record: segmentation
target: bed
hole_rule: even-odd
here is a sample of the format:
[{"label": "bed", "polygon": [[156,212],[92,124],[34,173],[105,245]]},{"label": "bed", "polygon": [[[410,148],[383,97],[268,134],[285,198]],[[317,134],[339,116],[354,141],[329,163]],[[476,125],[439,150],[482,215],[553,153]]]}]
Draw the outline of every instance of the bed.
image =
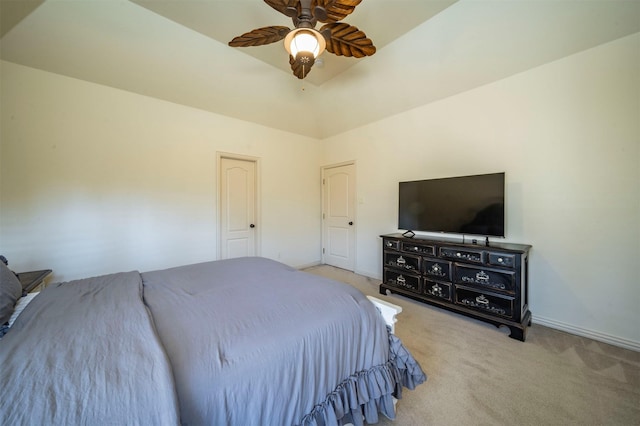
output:
[{"label": "bed", "polygon": [[[331,425],[376,423],[380,413],[392,419],[395,415],[393,399],[401,397],[403,387],[412,389],[426,380],[425,373],[384,321],[378,308],[366,297],[352,286],[296,270],[266,258],[240,258],[197,264],[149,272],[126,272],[50,285],[27,305],[0,342],[0,424],[257,425]],[[10,280],[3,270],[2,287]]]}]

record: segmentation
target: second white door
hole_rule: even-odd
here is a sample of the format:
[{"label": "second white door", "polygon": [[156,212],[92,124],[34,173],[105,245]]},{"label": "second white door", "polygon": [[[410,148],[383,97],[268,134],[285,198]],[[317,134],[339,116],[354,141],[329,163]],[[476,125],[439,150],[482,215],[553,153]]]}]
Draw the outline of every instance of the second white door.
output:
[{"label": "second white door", "polygon": [[355,164],[323,168],[323,263],[352,271],[355,269],[355,176]]}]

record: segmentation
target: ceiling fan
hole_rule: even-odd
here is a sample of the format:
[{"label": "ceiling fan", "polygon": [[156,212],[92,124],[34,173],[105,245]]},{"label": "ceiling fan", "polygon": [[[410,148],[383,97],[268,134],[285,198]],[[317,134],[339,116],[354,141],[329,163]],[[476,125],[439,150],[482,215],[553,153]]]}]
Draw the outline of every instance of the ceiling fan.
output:
[{"label": "ceiling fan", "polygon": [[[363,0],[263,0],[270,6],[279,12],[293,19],[294,30],[284,26],[270,26],[255,29],[235,38],[229,42],[229,46],[238,47],[260,46],[273,43],[284,39],[285,48],[289,54],[289,61],[294,75],[300,79],[304,79],[308,74],[316,59],[325,50],[336,55],[359,58],[372,55],[377,51],[371,40],[358,28],[342,22],[338,22],[353,12],[355,8]],[[317,22],[326,23],[318,30],[314,30]]]}]

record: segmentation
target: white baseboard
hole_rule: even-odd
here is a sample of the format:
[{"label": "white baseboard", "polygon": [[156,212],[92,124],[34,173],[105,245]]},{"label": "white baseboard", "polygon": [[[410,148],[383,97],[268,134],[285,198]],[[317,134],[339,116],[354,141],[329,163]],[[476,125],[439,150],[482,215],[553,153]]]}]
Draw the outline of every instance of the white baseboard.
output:
[{"label": "white baseboard", "polygon": [[377,273],[373,273],[370,271],[362,270],[355,268],[357,269],[353,272],[355,273],[375,280],[380,280],[380,283],[382,283],[382,276],[379,272]]},{"label": "white baseboard", "polygon": [[532,317],[532,322],[544,326],[572,334],[577,335],[627,349],[640,352],[640,342],[635,341],[603,333],[574,326],[569,324],[554,320],[534,315]]},{"label": "white baseboard", "polygon": [[291,266],[295,269],[301,270],[307,268],[314,267],[322,264],[321,263],[320,261],[316,261],[318,262],[313,262],[311,263],[293,266]]}]

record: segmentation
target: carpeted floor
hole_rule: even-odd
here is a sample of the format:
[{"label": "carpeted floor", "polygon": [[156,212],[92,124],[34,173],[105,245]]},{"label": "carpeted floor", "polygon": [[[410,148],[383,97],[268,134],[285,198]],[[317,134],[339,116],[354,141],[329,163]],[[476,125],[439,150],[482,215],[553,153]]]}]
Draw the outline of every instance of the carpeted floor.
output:
[{"label": "carpeted floor", "polygon": [[398,296],[381,296],[378,291],[379,281],[322,264],[305,271],[348,283],[365,293],[402,306],[403,311],[398,317],[396,332],[427,374],[428,380],[413,391],[406,390],[398,404],[397,418],[394,422],[384,419],[377,424],[386,426],[441,425],[640,425],[640,353],[533,324],[528,332],[526,343],[509,338],[507,330]]}]

